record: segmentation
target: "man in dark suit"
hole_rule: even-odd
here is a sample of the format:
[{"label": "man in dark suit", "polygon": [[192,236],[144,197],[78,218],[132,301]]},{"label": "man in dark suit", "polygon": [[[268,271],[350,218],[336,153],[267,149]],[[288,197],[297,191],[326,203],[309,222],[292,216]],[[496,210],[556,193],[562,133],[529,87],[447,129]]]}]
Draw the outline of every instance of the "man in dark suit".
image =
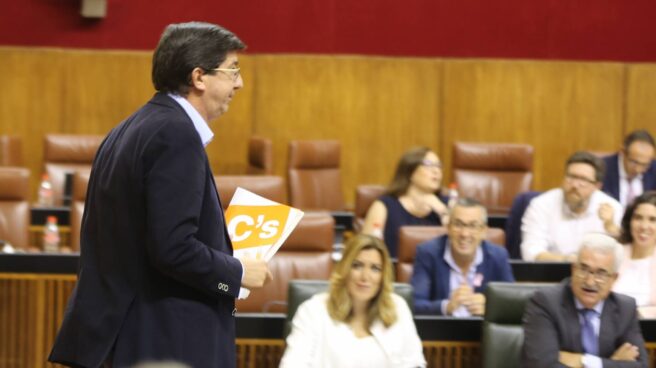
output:
[{"label": "man in dark suit", "polygon": [[246,47],[233,33],[216,25],[195,22],[167,26],[153,56],[152,80],[158,93],[145,105],[110,132],[101,145],[94,161],[89,183],[81,233],[81,261],[76,288],[71,297],[49,360],[75,367],[126,367],[142,361],[168,360],[184,363],[194,367],[232,367],[236,365],[235,344],[234,301],[242,287],[261,287],[271,276],[265,263],[261,260],[233,258],[231,245],[209,163],[204,147],[213,135],[207,123],[227,111],[230,100],[244,84],[239,73],[237,52]]},{"label": "man in dark suit", "polygon": [[584,236],[578,255],[578,260],[572,264],[572,279],[568,279],[548,290],[536,292],[527,305],[524,316],[524,342],[521,360],[523,367],[539,368],[544,367],[648,367],[647,355],[638,322],[636,304],[633,298],[610,291],[617,277],[617,271],[622,261],[623,249],[613,237],[599,233],[591,233]]},{"label": "man in dark suit", "polygon": [[482,292],[489,281],[514,281],[506,250],[483,239],[487,229],[487,210],[479,203],[471,199],[465,198],[459,200],[451,211],[448,227],[448,234],[419,245],[417,249],[411,281],[414,291],[415,314],[435,314],[462,317],[474,315],[483,315],[485,311],[485,298]]},{"label": "man in dark suit", "polygon": [[634,198],[646,191],[656,189],[656,160],[654,160],[656,151],[655,142],[652,136],[645,130],[638,130],[629,134],[625,139],[622,149],[616,154],[605,157],[604,160],[606,167],[606,174],[604,178],[602,190],[619,201],[625,207],[632,202]]}]

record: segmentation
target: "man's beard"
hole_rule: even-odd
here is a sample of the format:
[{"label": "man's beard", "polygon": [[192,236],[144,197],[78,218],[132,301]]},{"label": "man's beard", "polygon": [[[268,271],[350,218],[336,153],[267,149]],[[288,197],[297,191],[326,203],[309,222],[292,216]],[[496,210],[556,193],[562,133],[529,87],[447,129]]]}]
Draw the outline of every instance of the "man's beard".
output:
[{"label": "man's beard", "polygon": [[566,199],[566,203],[571,211],[577,213],[581,212],[587,208],[588,201],[582,197],[580,193],[574,191],[567,193]]}]

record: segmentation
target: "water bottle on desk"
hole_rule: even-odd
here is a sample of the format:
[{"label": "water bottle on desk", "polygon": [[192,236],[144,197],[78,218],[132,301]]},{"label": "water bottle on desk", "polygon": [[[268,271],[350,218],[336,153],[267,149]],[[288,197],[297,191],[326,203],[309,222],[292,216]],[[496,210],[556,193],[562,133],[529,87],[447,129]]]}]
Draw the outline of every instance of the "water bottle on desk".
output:
[{"label": "water bottle on desk", "polygon": [[458,200],[459,196],[457,186],[458,185],[454,182],[449,185],[448,196],[448,201],[447,205],[450,210],[455,206]]},{"label": "water bottle on desk", "polygon": [[54,193],[53,189],[52,184],[47,173],[44,173],[38,190],[38,206],[43,207],[54,207]]},{"label": "water bottle on desk", "polygon": [[60,239],[59,231],[57,223],[57,218],[54,216],[48,216],[43,235],[43,249],[45,253],[56,253],[59,251]]}]

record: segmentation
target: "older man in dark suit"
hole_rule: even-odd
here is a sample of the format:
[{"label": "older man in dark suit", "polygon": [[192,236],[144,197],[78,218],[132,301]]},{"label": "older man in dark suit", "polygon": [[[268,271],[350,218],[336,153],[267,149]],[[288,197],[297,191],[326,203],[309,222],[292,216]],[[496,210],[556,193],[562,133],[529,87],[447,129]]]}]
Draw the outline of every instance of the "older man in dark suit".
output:
[{"label": "older man in dark suit", "polygon": [[617,277],[617,271],[622,261],[623,249],[614,238],[601,233],[592,233],[584,236],[578,255],[578,259],[572,266],[572,278],[546,291],[538,291],[527,305],[524,316],[524,342],[521,360],[523,367],[538,368],[545,367],[648,367],[648,358],[638,323],[635,299],[611,292],[612,286]]},{"label": "older man in dark suit", "polygon": [[148,103],[110,132],[100,147],[92,167],[81,231],[81,260],[78,282],[67,307],[62,325],[49,360],[75,367],[129,367],[141,361],[169,360],[184,363],[194,367],[233,367],[236,363],[234,301],[242,287],[261,287],[271,276],[265,263],[260,260],[233,258],[231,245],[209,163],[204,147],[213,136],[208,123],[227,111],[230,100],[243,85],[239,70],[237,52],[245,46],[234,34],[216,25],[195,22],[168,26],[164,32],[153,57],[153,82],[158,92]]},{"label": "older man in dark suit", "polygon": [[631,133],[626,137],[622,148],[619,153],[605,157],[606,173],[603,182],[602,190],[619,201],[625,207],[632,202],[634,198],[642,194],[643,192],[656,189],[656,160],[654,160],[656,152],[655,141],[648,131],[644,130],[638,130]]}]

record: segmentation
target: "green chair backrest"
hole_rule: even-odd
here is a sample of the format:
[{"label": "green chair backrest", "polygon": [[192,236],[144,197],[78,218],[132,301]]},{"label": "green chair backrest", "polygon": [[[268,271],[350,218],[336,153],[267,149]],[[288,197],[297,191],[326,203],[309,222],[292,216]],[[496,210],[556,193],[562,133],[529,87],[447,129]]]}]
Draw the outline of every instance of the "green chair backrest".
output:
[{"label": "green chair backrest", "polygon": [[519,367],[520,356],[523,343],[523,333],[522,320],[525,306],[536,290],[553,286],[555,284],[543,283],[518,283],[490,282],[486,287],[486,306],[482,334],[483,368],[515,368]]}]

